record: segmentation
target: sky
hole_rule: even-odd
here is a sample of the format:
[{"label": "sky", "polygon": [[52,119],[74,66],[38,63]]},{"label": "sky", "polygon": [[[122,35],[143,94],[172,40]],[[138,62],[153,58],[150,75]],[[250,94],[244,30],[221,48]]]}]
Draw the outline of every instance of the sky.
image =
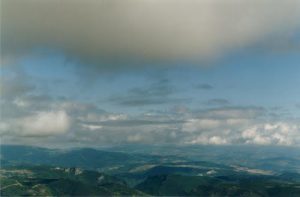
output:
[{"label": "sky", "polygon": [[0,127],[1,144],[22,144],[55,147],[78,147],[91,146],[95,147],[124,144],[221,145],[289,146],[300,146],[300,1],[296,0],[227,0],[162,0],[158,1],[138,0],[63,0],[42,1],[32,0],[1,0],[1,58],[0,91],[1,116]]}]

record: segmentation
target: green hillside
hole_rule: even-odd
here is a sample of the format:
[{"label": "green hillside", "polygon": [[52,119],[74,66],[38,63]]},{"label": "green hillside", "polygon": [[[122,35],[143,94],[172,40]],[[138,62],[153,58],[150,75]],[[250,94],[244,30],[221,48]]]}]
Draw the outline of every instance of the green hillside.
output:
[{"label": "green hillside", "polygon": [[138,195],[144,195],[143,193],[131,188],[129,188],[125,182],[117,178],[101,173],[93,171],[87,171],[77,168],[54,168],[43,166],[18,166],[20,167],[1,168],[1,196],[47,196],[51,195],[58,196],[83,196],[87,195],[106,196],[131,195],[129,196]]},{"label": "green hillside", "polygon": [[[234,159],[232,164],[202,160],[198,157],[194,157],[187,151],[186,156],[173,154],[167,155],[160,154],[119,152],[112,150],[98,150],[89,148],[64,150],[60,149],[51,149],[23,146],[1,146],[1,165],[0,174],[1,196],[141,196],[145,195],[164,196],[270,196],[300,196],[300,175],[297,164],[297,160],[287,154],[284,163],[289,165],[280,168],[283,160],[273,159],[273,165],[262,167],[259,161],[257,166],[252,163],[248,165],[238,165]],[[237,156],[247,161],[247,154]],[[269,156],[274,158],[273,153]]]},{"label": "green hillside", "polygon": [[300,182],[296,183],[272,180],[273,179],[265,179],[260,177],[256,177],[254,181],[252,178],[254,177],[240,179],[236,181],[229,181],[215,177],[197,177],[193,176],[171,175],[158,175],[150,177],[140,184],[135,188],[149,194],[159,196],[228,196],[295,196],[299,196],[300,192]]}]

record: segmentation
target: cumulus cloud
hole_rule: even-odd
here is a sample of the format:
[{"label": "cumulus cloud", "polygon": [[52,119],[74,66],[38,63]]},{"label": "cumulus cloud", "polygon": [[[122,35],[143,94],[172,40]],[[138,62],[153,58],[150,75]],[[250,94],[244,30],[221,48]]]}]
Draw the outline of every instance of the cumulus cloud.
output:
[{"label": "cumulus cloud", "polygon": [[198,137],[194,137],[196,138],[188,142],[188,144],[196,144],[209,145],[207,144],[212,145],[222,145],[227,144],[227,140],[224,138],[219,137],[221,136],[214,136],[210,137],[204,136],[196,136]]},{"label": "cumulus cloud", "polygon": [[33,116],[27,117],[21,120],[20,124],[20,128],[21,132],[25,135],[41,136],[48,135],[52,135],[61,134],[67,132],[70,126],[70,121],[69,117],[66,113],[65,111],[52,111],[50,112],[39,112]]},{"label": "cumulus cloud", "polygon": [[92,131],[101,129],[103,127],[100,125],[87,124],[83,124],[81,125],[83,129],[87,129]]},{"label": "cumulus cloud", "polygon": [[98,113],[100,112],[86,112],[88,113],[81,115],[83,116],[78,117],[79,120],[85,122],[96,123],[110,121],[116,121],[125,120],[127,119],[127,115],[123,114],[103,113],[105,112]]},{"label": "cumulus cloud", "polygon": [[299,125],[295,123],[281,122],[276,122],[272,123],[267,123],[255,125],[247,129],[242,132],[242,137],[246,140],[245,143],[250,144],[271,145],[277,144],[278,145],[290,145],[299,143],[300,136],[299,135],[300,127]]},{"label": "cumulus cloud", "polygon": [[[258,109],[243,108],[233,110],[233,114],[231,108],[224,108],[222,109],[213,109],[211,110],[215,116],[212,116],[210,110],[203,114],[202,117],[190,119],[183,123],[182,131],[188,133],[185,137],[184,143],[189,144],[212,144],[216,145],[227,144],[243,144],[266,145],[295,146],[299,145],[300,135],[300,126],[297,120],[284,120],[280,121],[275,119],[274,120],[266,114],[258,113],[253,113]],[[221,113],[214,113],[217,111],[221,111],[225,115],[227,111],[228,116],[219,116]]]},{"label": "cumulus cloud", "polygon": [[37,137],[50,136],[62,134],[66,133],[70,127],[70,119],[65,111],[49,111],[51,112],[45,111],[47,112],[38,112],[32,115],[20,118],[12,119],[5,121],[1,123],[1,133],[8,135]]},{"label": "cumulus cloud", "polygon": [[[183,1],[175,0],[150,1],[146,0],[105,0],[101,1],[93,0],[67,0],[63,1],[57,0],[47,1],[25,0],[2,0],[1,19],[1,45],[3,58],[14,58],[37,48],[56,48],[63,51],[69,57],[76,57],[82,61],[93,62],[103,59],[133,58],[154,60],[195,59],[207,59],[222,55],[226,52],[241,47],[248,46],[263,40],[273,43],[283,39],[277,39],[291,35],[299,26],[300,10],[300,2],[296,0],[244,0],[240,1],[230,0],[226,1],[220,0],[187,0]],[[273,48],[278,44],[272,44]]]},{"label": "cumulus cloud", "polygon": [[[228,127],[226,123],[209,130],[199,123],[193,125],[193,130],[194,134],[186,137],[185,143],[190,144],[213,144],[217,145],[226,144],[243,144],[266,145],[279,145],[283,146],[298,145],[300,139],[299,132],[300,128],[299,124],[290,122],[271,122],[257,123],[252,120],[251,124],[247,124],[243,123]],[[184,129],[191,130],[191,125],[186,125]],[[271,125],[272,129],[267,127]]]},{"label": "cumulus cloud", "polygon": [[74,126],[73,137],[69,138],[71,142],[79,140],[87,145],[92,142],[96,142],[104,144],[115,143],[134,143],[167,144],[188,144],[219,145],[242,144],[267,145],[292,146],[297,146],[300,141],[300,126],[296,120],[285,120],[279,121],[268,116],[268,113],[262,113],[263,109],[258,107],[229,107],[225,108],[214,108],[205,110],[200,112],[196,111],[186,110],[175,113],[173,109],[169,111],[160,111],[144,113],[145,114],[130,115],[107,113],[104,118],[103,114],[94,115],[90,120],[91,116],[85,113],[81,114],[80,123],[81,127]]},{"label": "cumulus cloud", "polygon": [[[135,143],[158,144],[201,144],[220,145],[241,144],[295,146],[299,145],[300,141],[300,126],[298,120],[289,119],[283,120],[273,119],[266,113],[262,112],[266,110],[258,107],[239,107],[213,108],[200,111],[193,111],[188,109],[176,111],[172,108],[168,111],[152,111],[145,113],[130,114],[122,113],[111,113],[100,109],[96,106],[92,105],[69,101],[51,101],[48,103],[52,110],[42,107],[37,111],[31,111],[3,119],[0,125],[1,136],[8,142],[17,140],[21,143],[36,143],[29,140],[38,137],[40,142],[45,144],[68,144],[71,146],[89,146],[92,144],[110,144]],[[19,111],[25,110],[23,105],[14,105]]]}]

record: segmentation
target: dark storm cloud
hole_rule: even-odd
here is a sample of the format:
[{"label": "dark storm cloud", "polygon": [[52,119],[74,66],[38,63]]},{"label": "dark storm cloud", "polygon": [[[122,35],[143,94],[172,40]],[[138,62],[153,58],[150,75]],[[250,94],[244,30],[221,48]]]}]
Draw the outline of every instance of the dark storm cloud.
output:
[{"label": "dark storm cloud", "polygon": [[[6,62],[28,53],[38,48],[53,48],[64,52],[67,56],[83,62],[97,65],[105,59],[124,62],[125,59],[144,60],[167,60],[190,59],[194,60],[215,58],[229,51],[265,40],[272,39],[267,42],[276,43],[282,37],[290,35],[299,25],[300,11],[299,13],[300,4],[299,0],[243,0],[239,1],[231,0],[226,1],[220,0],[187,0],[183,1],[175,0],[150,1],[144,0],[85,0],[63,0],[40,1],[34,0],[1,0],[1,45],[2,61]],[[111,68],[112,64],[103,64],[97,67]],[[131,66],[124,64],[119,64],[119,66]]]}]

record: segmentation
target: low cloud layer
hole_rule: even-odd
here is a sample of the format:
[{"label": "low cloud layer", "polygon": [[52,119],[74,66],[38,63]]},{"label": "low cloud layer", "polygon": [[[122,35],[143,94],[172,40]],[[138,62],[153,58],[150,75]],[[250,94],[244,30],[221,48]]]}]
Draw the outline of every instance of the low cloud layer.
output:
[{"label": "low cloud layer", "polygon": [[191,144],[210,144],[214,145],[235,144],[242,144],[265,145],[294,146],[298,146],[300,138],[299,134],[300,126],[296,121],[278,121],[272,120],[272,121],[252,119],[241,119],[237,118],[235,119],[227,119],[223,120],[215,119],[192,119],[184,124],[183,131],[185,131],[194,134],[187,137],[188,140],[184,143]]},{"label": "low cloud layer", "polygon": [[244,0],[240,1],[230,0],[226,1],[220,0],[187,0],[183,1],[171,0],[154,1],[140,0],[89,0],[85,1],[79,0],[67,0],[63,1],[57,0],[47,1],[25,0],[1,0],[1,36],[2,60],[16,58],[38,48],[54,48],[62,51],[69,57],[74,57],[83,62],[94,63],[104,59],[130,59],[163,60],[190,59],[194,60],[215,58],[222,55],[228,51],[251,45],[264,40],[264,44],[270,42],[270,47],[280,47],[282,44],[276,44],[279,39],[281,43],[288,37],[294,34],[300,24],[300,2],[296,0]]},{"label": "low cloud layer", "polygon": [[16,112],[10,114],[4,107],[4,115],[0,127],[1,138],[7,143],[17,143],[34,145],[53,146],[86,146],[131,143],[154,144],[186,144],[219,145],[244,144],[263,145],[294,146],[299,146],[300,142],[300,129],[299,120],[290,118],[278,120],[269,115],[269,110],[258,107],[223,107],[211,108],[204,110],[192,110],[182,107],[178,110],[171,109],[167,111],[151,111],[143,113],[141,112],[135,115],[123,113],[113,113],[105,111],[91,104],[84,104],[69,100],[53,100],[41,101],[35,100],[35,104],[27,97],[22,97],[16,102],[5,101],[10,111]]}]

